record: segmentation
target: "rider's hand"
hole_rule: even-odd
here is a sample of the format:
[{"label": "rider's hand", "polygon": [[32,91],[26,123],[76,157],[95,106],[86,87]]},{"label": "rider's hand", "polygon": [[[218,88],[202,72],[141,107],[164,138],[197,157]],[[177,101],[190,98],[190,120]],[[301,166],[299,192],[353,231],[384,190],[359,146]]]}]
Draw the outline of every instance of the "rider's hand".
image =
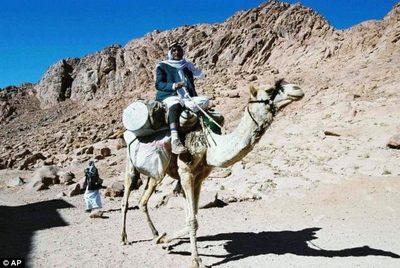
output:
[{"label": "rider's hand", "polygon": [[186,86],[186,83],[182,82],[179,82],[175,84],[175,89],[179,89]]}]

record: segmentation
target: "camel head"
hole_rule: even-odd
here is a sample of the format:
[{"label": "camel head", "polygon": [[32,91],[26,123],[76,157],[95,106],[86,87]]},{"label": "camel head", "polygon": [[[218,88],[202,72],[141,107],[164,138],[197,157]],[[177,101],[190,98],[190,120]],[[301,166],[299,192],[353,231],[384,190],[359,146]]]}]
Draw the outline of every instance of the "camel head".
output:
[{"label": "camel head", "polygon": [[262,85],[257,87],[253,86],[250,86],[250,92],[251,94],[249,102],[260,102],[264,101],[266,104],[268,99],[273,107],[273,110],[277,111],[287,105],[294,101],[300,100],[304,95],[303,91],[301,89],[298,85],[285,83],[283,79],[279,79],[274,85]]}]

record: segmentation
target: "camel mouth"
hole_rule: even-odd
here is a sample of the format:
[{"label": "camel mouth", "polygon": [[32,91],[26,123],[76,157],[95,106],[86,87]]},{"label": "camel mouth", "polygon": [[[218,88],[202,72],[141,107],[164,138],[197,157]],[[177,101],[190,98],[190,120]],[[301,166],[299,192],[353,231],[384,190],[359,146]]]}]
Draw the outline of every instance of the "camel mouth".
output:
[{"label": "camel mouth", "polygon": [[298,85],[292,84],[287,84],[283,86],[288,97],[293,100],[298,100],[304,97],[304,93]]},{"label": "camel mouth", "polygon": [[288,93],[288,96],[294,100],[298,100],[302,98],[303,96],[304,98],[304,92],[302,90],[298,90],[296,91],[295,91]]},{"label": "camel mouth", "polygon": [[304,92],[296,85],[290,85],[289,89],[289,91],[287,87],[286,90],[285,88],[286,98],[282,99],[276,99],[274,102],[275,105],[278,110],[281,109],[291,103],[295,101],[298,101],[304,97]]}]

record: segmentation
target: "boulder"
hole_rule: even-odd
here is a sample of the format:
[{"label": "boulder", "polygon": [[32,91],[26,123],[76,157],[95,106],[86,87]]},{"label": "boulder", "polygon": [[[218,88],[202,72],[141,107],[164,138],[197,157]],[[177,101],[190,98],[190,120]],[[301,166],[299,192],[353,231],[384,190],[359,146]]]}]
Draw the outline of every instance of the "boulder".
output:
[{"label": "boulder", "polygon": [[58,173],[60,169],[56,166],[43,166],[35,172],[32,179],[32,183],[37,185],[41,183],[45,185],[45,188],[41,187],[39,188],[47,189],[49,185],[59,184],[60,182]]},{"label": "boulder", "polygon": [[10,187],[20,186],[25,184],[26,183],[23,178],[19,177],[15,177],[17,178],[10,179],[7,183],[7,186]]},{"label": "boulder", "polygon": [[72,185],[69,185],[71,186],[67,189],[69,190],[67,194],[67,196],[71,197],[82,194],[80,185],[78,184],[80,183],[76,183]]},{"label": "boulder", "polygon": [[392,136],[389,140],[387,144],[388,147],[394,149],[400,149],[400,134],[396,134]]},{"label": "boulder", "polygon": [[120,182],[115,182],[109,187],[107,187],[104,193],[104,196],[109,197],[122,197],[124,193],[124,184]]},{"label": "boulder", "polygon": [[75,174],[74,174],[71,172],[63,172],[61,173],[60,174],[59,179],[61,184],[69,185],[74,183],[73,179],[75,178]]}]

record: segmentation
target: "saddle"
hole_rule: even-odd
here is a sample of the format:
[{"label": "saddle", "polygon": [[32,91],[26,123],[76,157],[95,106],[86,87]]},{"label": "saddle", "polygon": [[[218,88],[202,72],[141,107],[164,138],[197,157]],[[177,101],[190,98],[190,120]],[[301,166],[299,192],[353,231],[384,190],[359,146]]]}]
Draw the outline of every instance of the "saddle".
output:
[{"label": "saddle", "polygon": [[[128,130],[133,132],[136,137],[145,137],[150,136],[158,132],[169,129],[168,122],[168,111],[163,103],[155,100],[150,100],[138,99],[127,107],[123,112],[123,117],[122,119],[124,127]],[[181,114],[179,121],[182,129],[186,133],[193,129],[197,124],[200,118],[214,133],[221,134],[221,127],[224,122],[224,118],[222,114],[211,109],[194,112],[191,110],[186,108]]]},{"label": "saddle", "polygon": [[[144,175],[160,180],[165,176],[165,172],[169,164],[172,157],[170,132],[167,120],[167,110],[163,103],[153,100],[144,100],[140,99],[129,105],[123,112],[123,126],[127,129],[124,133],[124,138],[127,145],[127,149],[130,163],[134,166]],[[221,134],[221,127],[224,122],[224,118],[222,114],[210,109],[204,111],[206,114],[202,111],[194,112],[186,108],[181,114],[179,121],[183,132],[187,133],[199,127],[201,121],[208,126],[211,131],[217,134]]]}]

